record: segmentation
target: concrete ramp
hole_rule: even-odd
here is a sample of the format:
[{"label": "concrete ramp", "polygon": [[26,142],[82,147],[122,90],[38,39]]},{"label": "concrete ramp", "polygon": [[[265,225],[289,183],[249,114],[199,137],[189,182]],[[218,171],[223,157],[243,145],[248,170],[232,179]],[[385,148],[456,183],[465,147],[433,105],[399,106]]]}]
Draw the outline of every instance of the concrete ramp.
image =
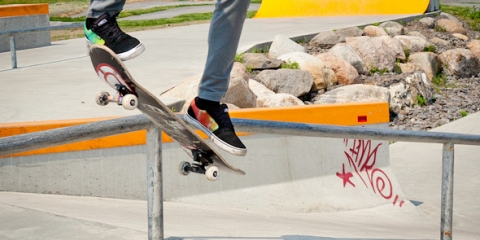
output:
[{"label": "concrete ramp", "polygon": [[257,18],[299,17],[328,16],[341,16],[364,15],[406,14],[423,14],[426,10],[429,4],[430,0],[406,0],[402,1],[394,0],[263,0],[259,10],[255,16]]},{"label": "concrete ramp", "polygon": [[[303,213],[312,212],[332,212],[363,209],[387,205],[393,208],[401,209],[407,201],[394,175],[390,169],[388,145],[387,141],[380,141],[303,137],[289,137],[277,135],[257,135],[244,138],[249,147],[248,157],[229,157],[229,162],[247,172],[247,176],[228,175],[224,174],[216,183],[205,181],[204,176],[199,175],[195,176],[183,177],[172,171],[164,171],[164,193],[167,201],[224,207],[232,207],[240,209],[293,212]],[[179,164],[179,156],[166,149],[164,157],[166,166]]]}]

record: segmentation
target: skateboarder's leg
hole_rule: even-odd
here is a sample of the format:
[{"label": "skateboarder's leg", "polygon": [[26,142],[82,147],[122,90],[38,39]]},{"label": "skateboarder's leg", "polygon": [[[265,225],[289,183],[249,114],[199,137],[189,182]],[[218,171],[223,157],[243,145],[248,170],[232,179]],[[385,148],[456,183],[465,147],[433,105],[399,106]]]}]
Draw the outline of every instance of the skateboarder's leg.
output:
[{"label": "skateboarder's leg", "polygon": [[219,102],[224,96],[228,88],[230,73],[234,63],[236,52],[238,48],[239,41],[248,8],[250,4],[250,0],[221,0],[217,2],[209,32],[208,43],[208,52],[206,64],[199,88],[199,98]]},{"label": "skateboarder's leg", "polygon": [[87,18],[97,18],[106,13],[107,13],[111,16],[115,16],[117,14],[122,11],[123,7],[125,4],[126,0],[90,0],[90,3],[89,8],[87,12]]},{"label": "skateboarder's leg", "polygon": [[250,0],[219,0],[216,5],[210,28],[208,40],[208,54],[205,69],[200,83],[198,97],[193,100],[186,116],[187,121],[193,123],[206,131],[211,133],[212,140],[223,149],[235,155],[246,155],[246,148],[236,134],[230,119],[227,106],[219,103],[227,91],[229,84],[230,73],[233,67],[234,61]]},{"label": "skateboarder's leg", "polygon": [[117,23],[116,18],[122,9],[125,3],[125,0],[90,0],[90,6],[87,12],[87,19],[84,27],[85,35],[89,44],[104,44],[111,49],[123,60],[129,60],[141,54],[144,50],[143,44],[137,39],[123,32],[119,27]]}]

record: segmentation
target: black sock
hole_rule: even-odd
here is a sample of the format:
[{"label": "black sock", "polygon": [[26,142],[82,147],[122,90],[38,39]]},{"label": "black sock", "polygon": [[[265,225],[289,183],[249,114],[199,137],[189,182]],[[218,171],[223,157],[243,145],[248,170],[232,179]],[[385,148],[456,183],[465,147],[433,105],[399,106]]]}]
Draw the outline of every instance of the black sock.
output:
[{"label": "black sock", "polygon": [[91,29],[91,25],[92,26],[96,19],[97,18],[87,18],[86,21],[86,27],[87,29]]},{"label": "black sock", "polygon": [[219,108],[220,104],[219,102],[203,99],[197,97],[195,101],[198,108],[204,110],[216,110]]}]

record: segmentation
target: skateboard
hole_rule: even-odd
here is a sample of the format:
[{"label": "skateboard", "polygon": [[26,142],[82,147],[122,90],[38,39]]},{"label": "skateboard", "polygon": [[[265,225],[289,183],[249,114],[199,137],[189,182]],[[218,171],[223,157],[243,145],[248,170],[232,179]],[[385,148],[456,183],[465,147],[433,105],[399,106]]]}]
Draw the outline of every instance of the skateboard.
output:
[{"label": "skateboard", "polygon": [[95,71],[101,80],[105,82],[117,92],[112,96],[107,92],[101,92],[96,95],[96,102],[98,105],[105,106],[110,102],[114,102],[128,110],[138,109],[163,131],[173,139],[178,142],[187,153],[193,160],[193,162],[184,161],[180,164],[179,171],[181,175],[187,175],[191,172],[195,173],[204,174],[208,180],[214,181],[218,179],[219,175],[219,169],[225,171],[245,176],[245,172],[232,166],[219,154],[213,149],[194,131],[178,116],[156,97],[144,88],[131,76],[126,67],[113,51],[103,45],[96,44],[91,46],[89,51],[91,60]]}]

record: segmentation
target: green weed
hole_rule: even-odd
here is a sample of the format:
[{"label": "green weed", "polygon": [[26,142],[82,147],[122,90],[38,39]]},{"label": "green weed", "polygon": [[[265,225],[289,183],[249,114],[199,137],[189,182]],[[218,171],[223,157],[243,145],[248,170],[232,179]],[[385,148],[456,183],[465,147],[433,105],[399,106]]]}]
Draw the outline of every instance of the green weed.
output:
[{"label": "green weed", "polygon": [[427,104],[427,100],[421,95],[417,95],[417,102],[419,106],[425,106]]},{"label": "green weed", "polygon": [[380,69],[375,66],[372,66],[370,69],[370,74],[372,75],[376,73],[380,74],[384,74],[388,72],[390,70],[386,69],[388,68]]},{"label": "green weed", "polygon": [[286,61],[288,62],[283,62],[280,67],[280,68],[285,69],[300,69],[299,64],[296,62]]},{"label": "green weed", "polygon": [[255,47],[253,48],[248,52],[253,53],[268,53],[269,51],[269,46],[267,46],[263,48],[259,48]]},{"label": "green weed", "polygon": [[436,48],[435,45],[432,44],[424,48],[424,51],[427,52],[431,52],[435,53],[436,52]]},{"label": "green weed", "polygon": [[400,66],[400,62],[397,58],[397,62],[395,63],[393,71],[398,74],[401,74],[402,72],[402,70]]},{"label": "green weed", "polygon": [[235,62],[239,62],[242,63],[244,62],[243,55],[245,54],[241,53],[239,54],[237,53],[235,57]]},{"label": "green weed", "polygon": [[447,29],[446,31],[445,27],[437,25],[437,27],[436,25],[434,29],[436,30],[434,31],[441,32],[447,32]]},{"label": "green weed", "polygon": [[406,47],[404,47],[403,52],[404,50],[404,54],[406,58],[406,60],[404,61],[408,61],[410,54],[410,49],[409,49]]},{"label": "green weed", "polygon": [[446,85],[447,79],[444,73],[441,73],[437,74],[437,75],[433,77],[432,82],[436,85],[441,87],[445,87]]}]

